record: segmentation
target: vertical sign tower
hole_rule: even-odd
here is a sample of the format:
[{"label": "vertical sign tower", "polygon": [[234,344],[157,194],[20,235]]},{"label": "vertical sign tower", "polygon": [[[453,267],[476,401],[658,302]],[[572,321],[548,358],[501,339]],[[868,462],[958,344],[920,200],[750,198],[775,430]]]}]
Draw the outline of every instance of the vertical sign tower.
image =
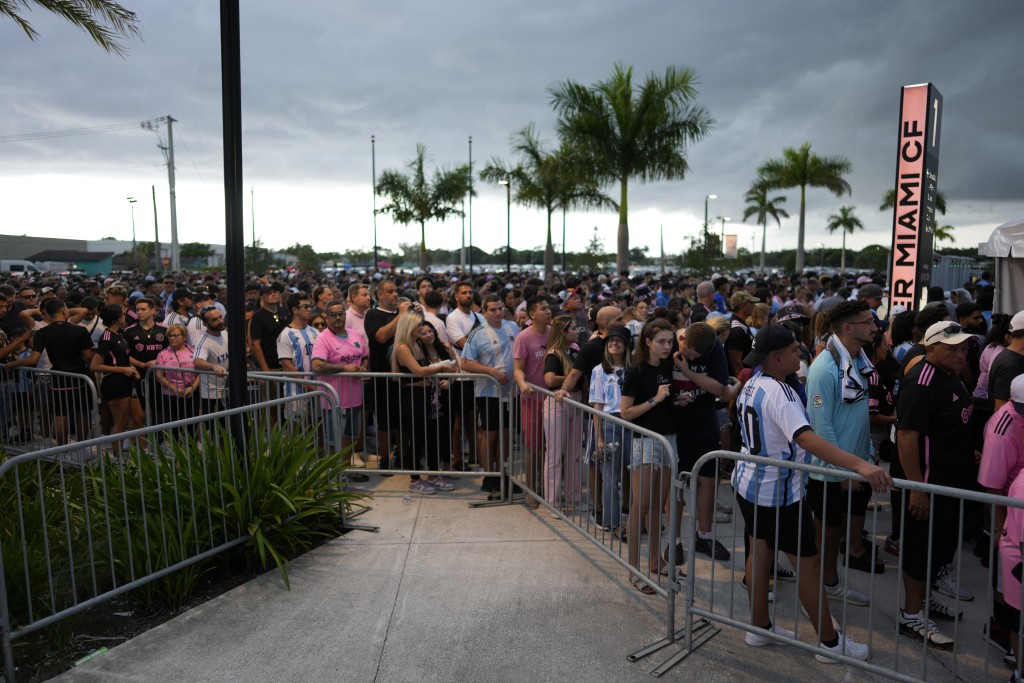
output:
[{"label": "vertical sign tower", "polygon": [[939,155],[939,136],[942,107],[942,96],[932,83],[902,87],[901,97],[891,259],[890,266],[890,308],[900,303],[908,310],[919,310],[927,300],[927,290],[931,277]]}]

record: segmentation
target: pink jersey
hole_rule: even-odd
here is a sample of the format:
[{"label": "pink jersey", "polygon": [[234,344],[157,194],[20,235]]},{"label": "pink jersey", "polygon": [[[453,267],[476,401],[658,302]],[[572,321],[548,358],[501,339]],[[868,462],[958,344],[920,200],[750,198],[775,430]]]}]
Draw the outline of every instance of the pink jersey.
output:
[{"label": "pink jersey", "polygon": [[513,359],[518,360],[525,360],[525,377],[527,382],[540,387],[545,388],[543,367],[548,335],[547,329],[540,335],[530,327],[522,331],[516,338],[513,347]]},{"label": "pink jersey", "polygon": [[1024,417],[1015,410],[1012,402],[1007,402],[986,422],[984,445],[978,478],[979,483],[988,488],[998,490],[1005,493],[1024,467]]},{"label": "pink jersey", "polygon": [[[349,329],[346,336],[339,337],[328,329],[319,335],[313,345],[312,356],[313,361],[318,359],[333,365],[361,365],[368,354],[368,348],[365,336]],[[318,375],[317,379],[325,382],[334,387],[338,394],[340,408],[358,407],[362,405],[362,380],[346,377],[344,373]],[[322,408],[328,408],[326,400],[322,400]]]},{"label": "pink jersey", "polygon": [[[1004,600],[1019,611],[1021,608],[1021,583],[1013,574],[1013,569],[1022,561],[1021,544],[1024,540],[1024,509],[1008,507],[1006,519],[999,545],[1000,567],[1002,578]],[[1009,487],[1008,497],[1018,499],[1024,499],[1024,476],[1018,476]]]}]

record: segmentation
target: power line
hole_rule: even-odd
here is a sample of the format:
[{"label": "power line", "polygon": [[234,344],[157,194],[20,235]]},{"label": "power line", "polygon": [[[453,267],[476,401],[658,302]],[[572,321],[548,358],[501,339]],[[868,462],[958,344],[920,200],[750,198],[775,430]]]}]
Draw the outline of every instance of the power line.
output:
[{"label": "power line", "polygon": [[131,122],[110,124],[92,127],[19,134],[6,136],[0,136],[0,143],[26,141],[46,139],[105,133],[142,127],[146,128],[148,123],[151,127],[155,123],[164,121],[167,117],[160,117],[155,119],[139,122]]}]

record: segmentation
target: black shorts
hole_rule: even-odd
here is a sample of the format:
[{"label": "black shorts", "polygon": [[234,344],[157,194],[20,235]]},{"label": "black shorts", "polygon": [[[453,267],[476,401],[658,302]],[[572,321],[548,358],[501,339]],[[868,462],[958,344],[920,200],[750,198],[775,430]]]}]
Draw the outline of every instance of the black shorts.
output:
[{"label": "black shorts", "polygon": [[[806,503],[797,502],[787,506],[773,507],[756,505],[737,494],[737,504],[744,519],[746,535],[766,541],[770,549],[801,557],[814,557],[818,552],[815,540],[815,530],[809,507]],[[757,517],[755,526],[755,509]]]},{"label": "black shorts", "polygon": [[806,490],[805,504],[811,508],[812,515],[816,519],[823,519],[826,527],[843,527],[843,517],[847,514],[849,501],[851,516],[863,517],[871,497],[871,488],[867,483],[850,481],[851,485],[861,483],[860,489],[851,493],[842,489],[842,482],[829,482],[808,478]]},{"label": "black shorts", "polygon": [[104,377],[101,382],[100,387],[100,395],[103,401],[107,402],[132,397],[135,393],[135,380],[124,375],[118,374],[112,374]]},{"label": "black shorts", "polygon": [[60,417],[87,413],[92,409],[93,401],[93,393],[84,385],[85,379],[81,385],[68,388],[61,388],[51,387],[49,391],[51,408],[54,415]]},{"label": "black shorts", "polygon": [[498,398],[494,397],[476,397],[476,402],[479,424],[479,428],[483,431],[490,432],[499,431],[503,422],[507,427],[508,423],[508,413],[507,408],[503,406],[503,402]]},{"label": "black shorts", "polygon": [[940,568],[953,560],[961,537],[962,530],[960,524],[960,500],[944,496],[931,495],[931,506],[930,519],[918,520],[911,515],[908,509],[910,493],[906,492],[904,496],[903,522],[904,530],[901,539],[900,557],[904,570],[911,578],[921,581],[928,581],[929,544],[931,549],[931,580],[936,579]]},{"label": "black shorts", "polygon": [[[720,434],[716,425],[715,429],[702,433],[680,432],[675,435],[678,455],[679,472],[691,472],[698,459],[707,453],[720,448]],[[716,477],[718,461],[713,459],[704,463],[697,476],[706,477]]]},{"label": "black shorts", "polygon": [[453,416],[467,415],[473,411],[476,402],[475,393],[475,381],[455,381],[451,383],[449,400],[450,404],[450,409],[449,413]]},{"label": "black shorts", "polygon": [[379,430],[397,429],[400,422],[400,413],[399,386],[397,382],[382,378],[372,378],[366,385],[366,389],[369,394],[368,404],[372,407],[375,425]]}]

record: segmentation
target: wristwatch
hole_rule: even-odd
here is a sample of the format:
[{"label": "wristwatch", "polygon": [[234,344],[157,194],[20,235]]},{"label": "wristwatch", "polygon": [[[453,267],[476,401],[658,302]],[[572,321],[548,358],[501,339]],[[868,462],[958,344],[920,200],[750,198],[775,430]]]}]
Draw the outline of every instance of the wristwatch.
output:
[{"label": "wristwatch", "polygon": [[648,401],[648,402],[653,408],[656,404],[657,406],[657,402],[654,398],[650,398]]}]

